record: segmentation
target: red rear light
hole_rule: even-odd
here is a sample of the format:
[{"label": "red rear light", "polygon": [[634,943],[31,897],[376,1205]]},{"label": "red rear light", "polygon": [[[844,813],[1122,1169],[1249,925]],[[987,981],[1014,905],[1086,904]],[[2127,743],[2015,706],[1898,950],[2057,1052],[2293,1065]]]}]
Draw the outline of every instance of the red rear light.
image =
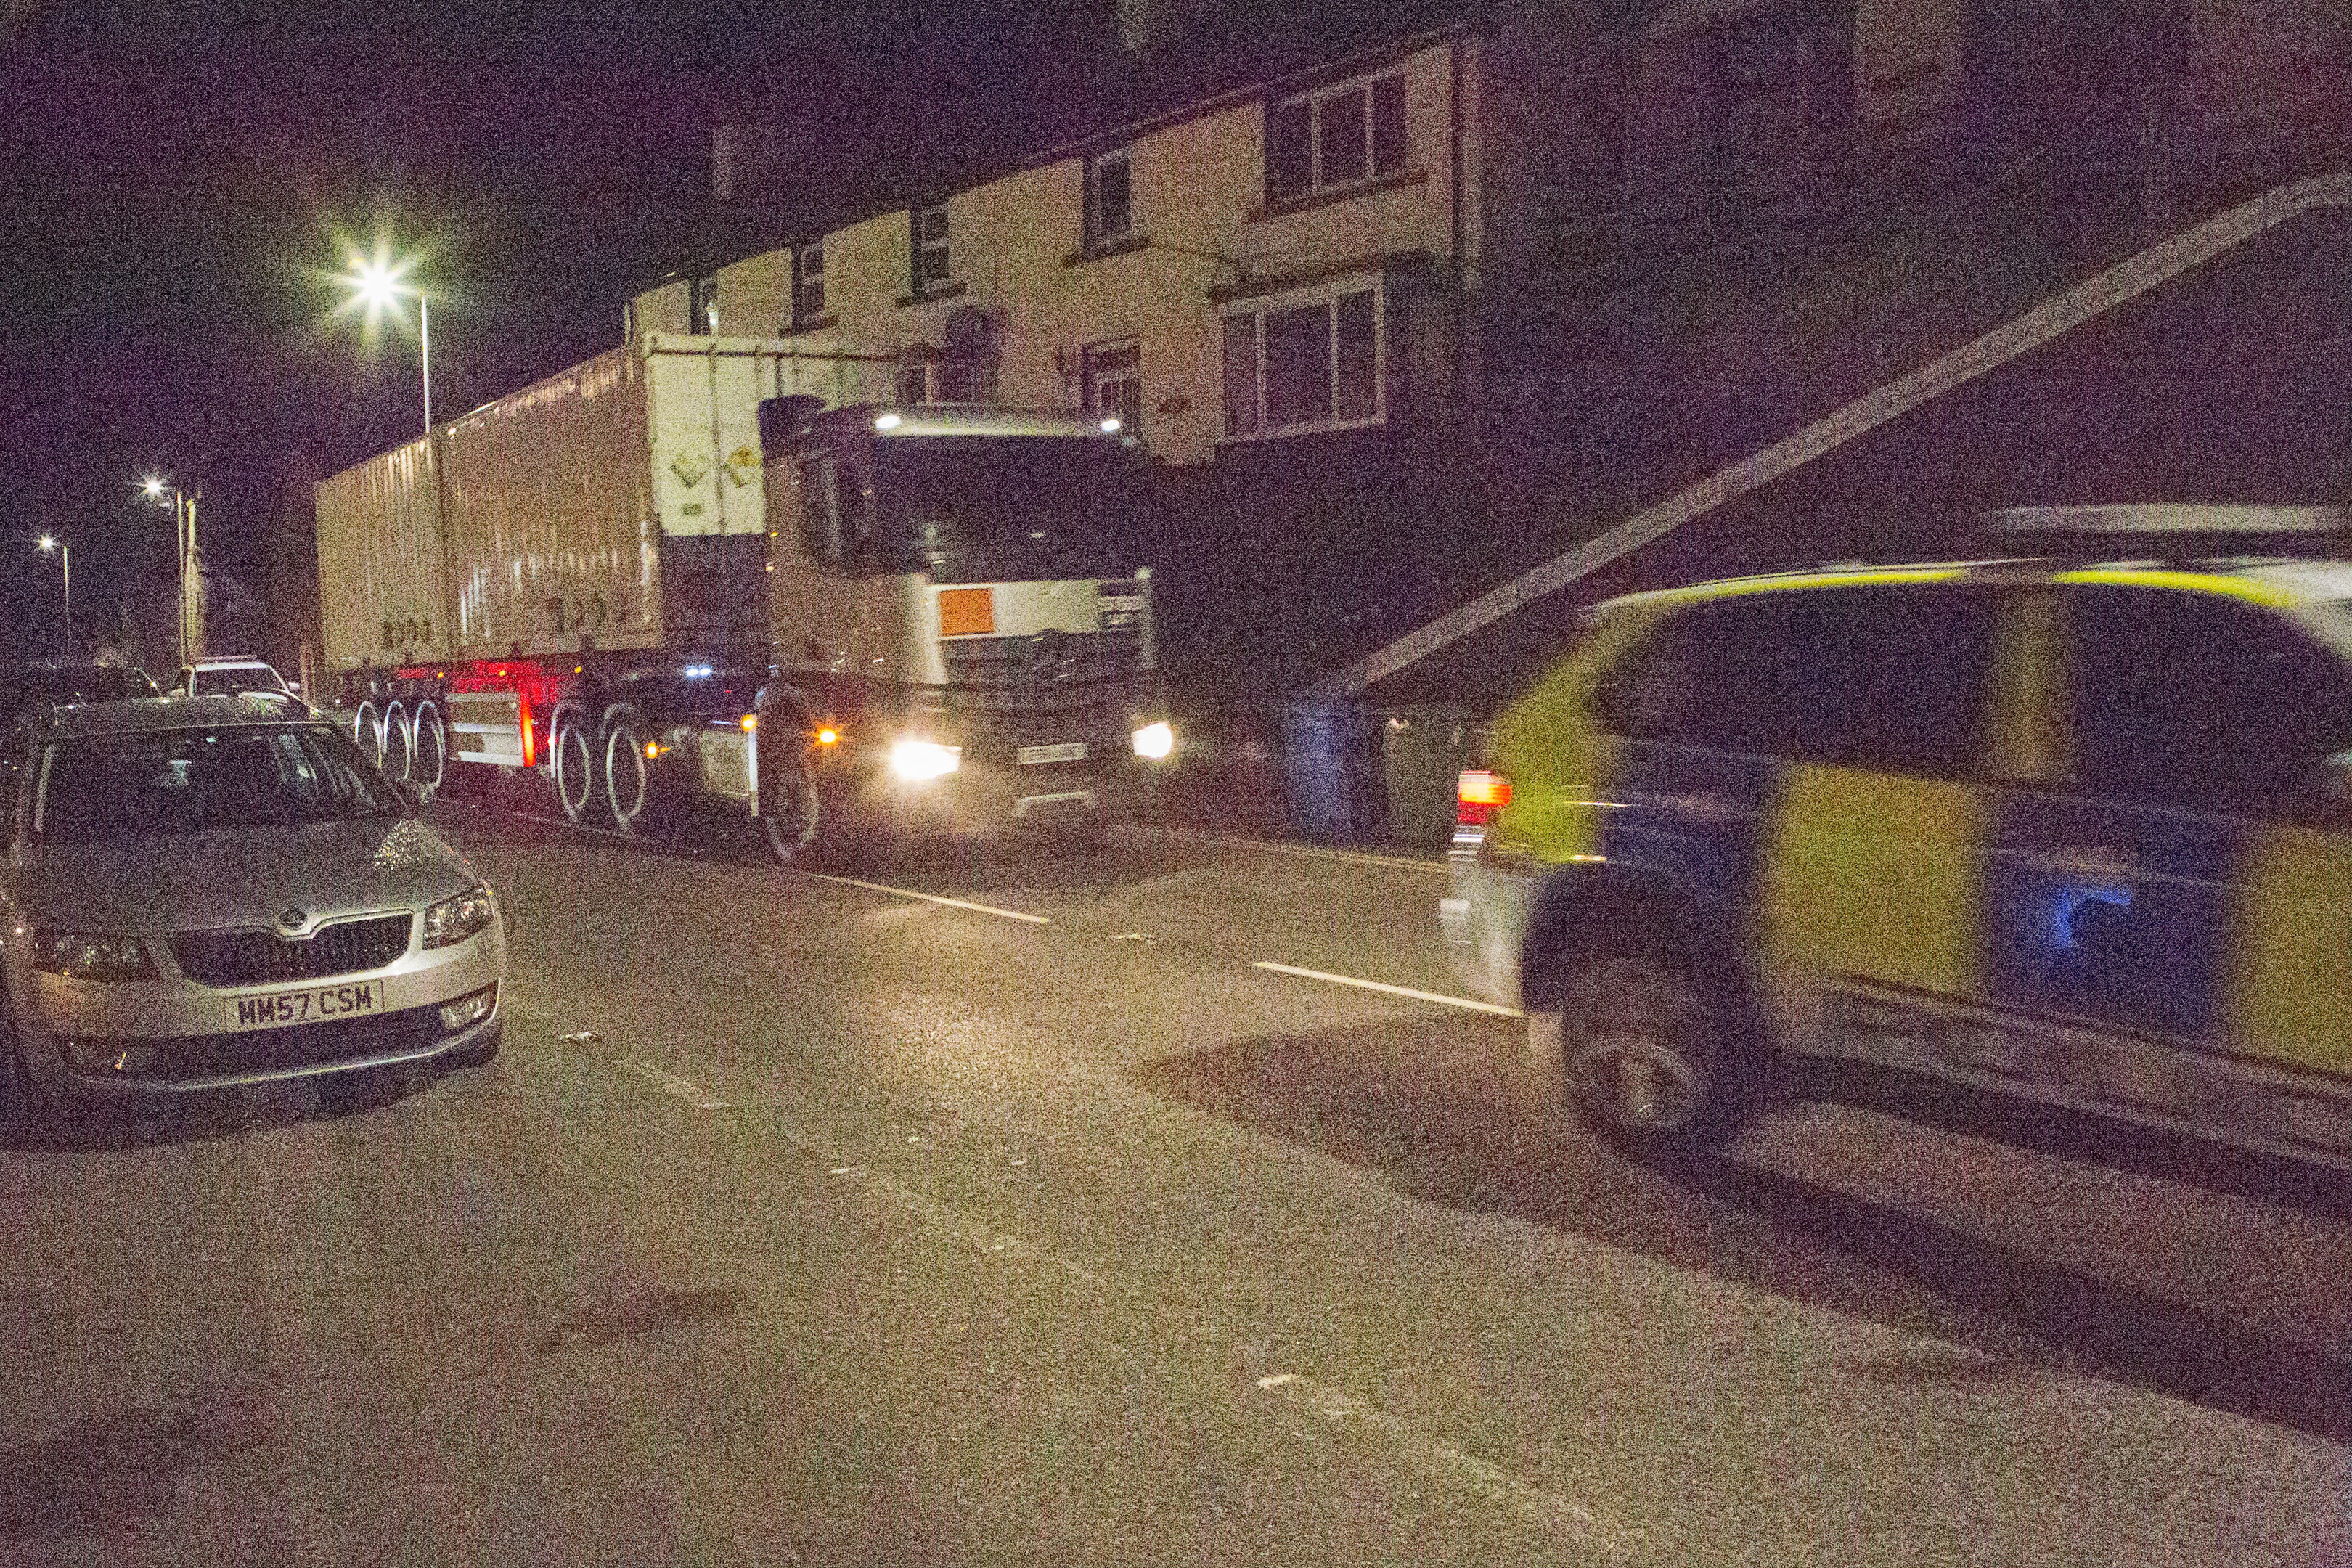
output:
[{"label": "red rear light", "polygon": [[1474,769],[1460,772],[1457,791],[1457,824],[1468,826],[1483,826],[1496,811],[1508,805],[1511,797],[1511,786],[1507,776],[1493,770]]}]

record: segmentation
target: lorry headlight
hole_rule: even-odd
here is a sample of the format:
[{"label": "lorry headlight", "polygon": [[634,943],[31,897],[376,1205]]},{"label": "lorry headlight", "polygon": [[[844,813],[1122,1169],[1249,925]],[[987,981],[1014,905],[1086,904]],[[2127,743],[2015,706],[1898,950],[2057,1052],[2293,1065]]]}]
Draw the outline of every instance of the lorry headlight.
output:
[{"label": "lorry headlight", "polygon": [[158,972],[142,942],[131,937],[52,931],[36,935],[33,958],[36,968],[80,980],[113,982],[156,978]]},{"label": "lorry headlight", "polygon": [[921,740],[906,739],[896,742],[889,754],[889,765],[892,772],[901,778],[912,781],[930,780],[956,772],[960,766],[960,748]]},{"label": "lorry headlight", "polygon": [[457,943],[474,936],[492,924],[497,916],[495,900],[487,887],[478,887],[431,906],[425,913],[423,947],[428,950]]},{"label": "lorry headlight", "polygon": [[1155,721],[1133,730],[1131,740],[1135,755],[1155,761],[1166,759],[1172,752],[1174,741],[1172,727],[1167,721]]}]

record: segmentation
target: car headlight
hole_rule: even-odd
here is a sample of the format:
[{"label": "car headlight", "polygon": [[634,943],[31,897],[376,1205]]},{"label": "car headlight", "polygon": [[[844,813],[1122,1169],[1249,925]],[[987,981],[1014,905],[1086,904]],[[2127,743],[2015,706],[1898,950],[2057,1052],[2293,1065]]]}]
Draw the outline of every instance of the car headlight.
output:
[{"label": "car headlight", "polygon": [[498,917],[494,898],[487,887],[478,887],[433,905],[425,910],[423,946],[428,950],[461,942],[488,928]]},{"label": "car headlight", "polygon": [[35,938],[34,961],[36,968],[73,978],[92,981],[123,981],[155,978],[159,973],[144,943],[131,937],[62,931],[40,932]]},{"label": "car headlight", "polygon": [[1132,731],[1131,741],[1135,755],[1155,761],[1166,759],[1172,752],[1174,742],[1172,728],[1167,721],[1154,721]]},{"label": "car headlight", "polygon": [[889,767],[899,777],[913,781],[931,780],[955,772],[960,768],[960,748],[928,741],[908,739],[895,742],[889,754]]}]

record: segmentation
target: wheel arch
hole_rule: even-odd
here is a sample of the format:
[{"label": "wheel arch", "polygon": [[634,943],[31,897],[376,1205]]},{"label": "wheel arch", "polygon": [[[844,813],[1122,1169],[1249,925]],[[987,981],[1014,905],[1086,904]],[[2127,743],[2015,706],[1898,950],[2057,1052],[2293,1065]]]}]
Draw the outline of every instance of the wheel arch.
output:
[{"label": "wheel arch", "polygon": [[1545,879],[1531,904],[1520,954],[1521,1005],[1529,1012],[1549,1011],[1559,1005],[1570,965],[1579,956],[1662,948],[1692,960],[1703,978],[1735,1006],[1745,1007],[1755,994],[1753,969],[1734,912],[1683,879],[1658,870],[1614,862],[1594,862],[1560,867]]}]

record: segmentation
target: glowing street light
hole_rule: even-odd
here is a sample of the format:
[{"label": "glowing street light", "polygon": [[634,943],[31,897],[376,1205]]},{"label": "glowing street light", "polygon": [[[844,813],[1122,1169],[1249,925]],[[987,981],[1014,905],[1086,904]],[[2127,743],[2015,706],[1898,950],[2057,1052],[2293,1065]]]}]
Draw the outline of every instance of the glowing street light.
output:
[{"label": "glowing street light", "polygon": [[197,495],[187,494],[162,476],[150,474],[141,480],[140,489],[159,506],[169,506],[174,513],[176,551],[178,558],[178,616],[181,664],[184,668],[194,663],[189,627],[189,565],[194,553]]},{"label": "glowing street light", "polygon": [[72,650],[70,604],[70,544],[54,535],[45,534],[37,542],[44,552],[54,552],[60,553],[63,574],[62,611],[65,650],[69,657]]},{"label": "glowing street light", "polygon": [[425,433],[430,434],[431,426],[428,296],[419,288],[404,280],[409,263],[393,266],[382,261],[368,261],[353,258],[351,272],[341,279],[352,290],[353,300],[373,316],[395,310],[402,296],[415,296],[419,309],[420,360]]}]

